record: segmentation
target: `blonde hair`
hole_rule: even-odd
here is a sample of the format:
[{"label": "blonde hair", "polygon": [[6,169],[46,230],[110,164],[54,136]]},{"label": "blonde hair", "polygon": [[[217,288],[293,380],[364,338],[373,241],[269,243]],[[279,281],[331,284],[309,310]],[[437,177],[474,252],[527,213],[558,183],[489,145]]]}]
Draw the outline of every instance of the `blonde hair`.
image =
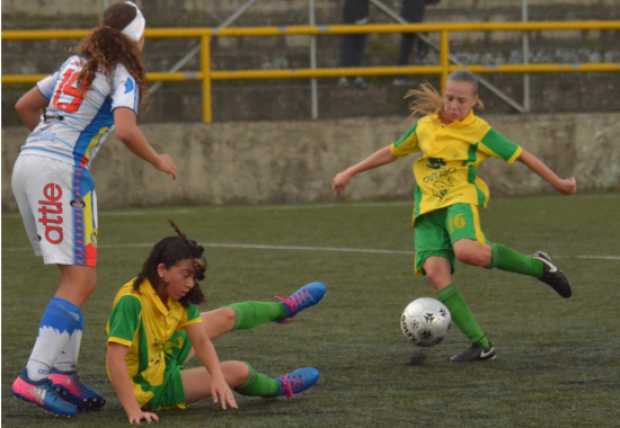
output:
[{"label": "blonde hair", "polygon": [[424,82],[416,88],[409,90],[405,95],[403,99],[412,99],[409,103],[409,110],[412,117],[424,116],[424,115],[437,113],[443,108],[443,99],[440,93],[428,82]]},{"label": "blonde hair", "polygon": [[[414,89],[409,90],[402,99],[412,99],[409,103],[409,110],[412,118],[432,114],[439,113],[443,107],[443,97],[435,88],[432,84],[425,82]],[[470,83],[474,90],[474,96],[478,99],[474,107],[483,110],[484,106],[482,101],[478,96],[478,89],[479,85],[477,76],[465,70],[458,70],[448,75],[448,80],[457,81],[462,81]]]}]

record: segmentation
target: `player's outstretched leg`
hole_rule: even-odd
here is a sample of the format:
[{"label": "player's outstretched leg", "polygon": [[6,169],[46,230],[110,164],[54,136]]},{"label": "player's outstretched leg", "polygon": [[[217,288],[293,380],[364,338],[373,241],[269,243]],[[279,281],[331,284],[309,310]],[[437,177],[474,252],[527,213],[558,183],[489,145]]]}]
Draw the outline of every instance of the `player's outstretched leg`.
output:
[{"label": "player's outstretched leg", "polygon": [[247,396],[272,397],[285,396],[289,398],[310,388],[317,383],[319,376],[319,371],[314,368],[300,368],[281,376],[275,378],[259,372],[246,363],[248,370],[248,380],[243,384],[234,389],[239,393]]},{"label": "player's outstretched leg", "polygon": [[280,385],[279,394],[291,398],[296,394],[298,394],[310,388],[316,384],[319,378],[319,371],[314,368],[300,368],[279,377],[277,379]]},{"label": "player's outstretched leg", "polygon": [[560,296],[567,298],[571,297],[572,293],[569,281],[563,272],[559,270],[557,266],[552,261],[551,257],[546,253],[542,251],[538,251],[534,253],[534,258],[541,261],[543,265],[543,275],[538,279],[553,288]]},{"label": "player's outstretched leg", "polygon": [[[301,311],[318,303],[323,297],[326,291],[325,285],[320,282],[312,282],[299,289],[287,297],[276,296],[279,301],[264,302],[248,301],[231,304],[225,308],[203,313],[203,318],[206,324],[211,325],[210,337],[214,338],[231,330],[240,330],[251,329],[267,322],[281,322],[291,318]],[[225,313],[229,308],[233,313]]]},{"label": "player's outstretched leg", "polygon": [[58,416],[62,416],[71,417],[76,415],[77,411],[77,407],[73,404],[66,401],[58,395],[51,382],[48,378],[37,381],[33,381],[28,378],[26,369],[23,369],[13,383],[11,389],[12,394],[16,397],[28,402],[35,404],[45,410]]},{"label": "player's outstretched leg", "polygon": [[278,320],[280,322],[288,320],[296,315],[300,312],[318,303],[323,297],[326,291],[326,286],[320,282],[312,282],[302,287],[287,297],[276,296],[284,305],[285,315],[282,319]]},{"label": "player's outstretched leg", "polygon": [[80,382],[77,372],[62,372],[53,368],[48,377],[52,384],[55,391],[65,400],[75,405],[79,411],[99,410],[104,406],[106,402],[105,398],[86,385]]}]

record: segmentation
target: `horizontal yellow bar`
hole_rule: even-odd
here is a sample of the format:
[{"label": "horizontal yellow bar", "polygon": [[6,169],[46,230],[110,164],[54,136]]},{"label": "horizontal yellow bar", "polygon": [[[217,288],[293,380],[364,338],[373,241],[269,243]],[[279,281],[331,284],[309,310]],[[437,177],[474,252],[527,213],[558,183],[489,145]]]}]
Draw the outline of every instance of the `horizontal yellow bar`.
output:
[{"label": "horizontal yellow bar", "polygon": [[[146,74],[149,81],[177,81],[202,80],[202,73],[198,72],[151,72]],[[2,76],[1,80],[3,84],[13,84],[34,83],[40,80],[46,76],[46,74],[7,74]]]},{"label": "horizontal yellow bar", "polygon": [[[483,73],[554,73],[577,72],[620,72],[620,64],[606,63],[586,63],[582,64],[513,64],[493,66],[475,65],[466,66],[466,69],[474,73],[482,74]],[[462,68],[463,67],[450,66],[451,71]]]},{"label": "horizontal yellow bar", "polygon": [[[442,73],[442,66],[416,66],[400,67],[388,66],[384,67],[350,68],[298,69],[220,71],[212,71],[210,75],[213,80],[239,80],[282,79],[323,78],[346,76],[383,76],[406,75],[437,75]],[[553,73],[576,72],[620,72],[620,64],[608,63],[586,63],[581,64],[510,64],[493,66],[483,65],[470,65],[466,67],[455,65],[449,66],[449,72],[464,68],[474,73],[482,74],[495,73]],[[203,79],[203,74],[199,72],[152,72],[147,74],[148,81],[193,81]],[[7,74],[2,76],[2,84],[15,84],[34,83],[43,78],[44,74]]]},{"label": "horizontal yellow bar", "polygon": [[[145,36],[151,38],[216,36],[225,37],[304,35],[333,35],[363,33],[437,32],[442,31],[456,32],[479,31],[527,31],[550,30],[620,30],[620,20],[597,21],[540,21],[518,22],[442,22],[411,24],[386,24],[352,25],[259,27],[232,27],[216,29],[206,27],[182,28],[151,28],[146,30]],[[81,38],[88,34],[89,30],[7,30],[2,32],[2,40],[32,40],[70,38]]]},{"label": "horizontal yellow bar", "polygon": [[298,69],[257,70],[221,71],[211,71],[211,78],[215,80],[261,79],[313,78],[329,77],[352,76],[392,76],[402,74],[436,74],[441,72],[441,66],[425,66],[405,67],[385,66],[387,67],[353,68]]}]

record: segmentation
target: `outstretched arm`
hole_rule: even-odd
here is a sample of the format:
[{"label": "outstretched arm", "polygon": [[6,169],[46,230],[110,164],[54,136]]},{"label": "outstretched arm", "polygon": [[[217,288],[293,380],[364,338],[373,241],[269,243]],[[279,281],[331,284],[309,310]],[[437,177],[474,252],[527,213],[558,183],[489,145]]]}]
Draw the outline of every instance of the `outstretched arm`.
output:
[{"label": "outstretched arm", "polygon": [[216,351],[202,324],[203,323],[191,324],[186,327],[187,333],[197,357],[199,358],[211,376],[211,393],[214,403],[219,404],[222,409],[233,408],[238,408],[234,395],[223,374],[220,361]]},{"label": "outstretched arm", "polygon": [[338,194],[342,194],[351,179],[356,175],[360,173],[392,162],[398,158],[391,153],[390,146],[387,146],[380,149],[365,159],[338,173],[332,180],[332,190]]},{"label": "outstretched arm", "polygon": [[125,361],[125,357],[129,351],[128,347],[115,343],[108,343],[106,359],[106,363],[110,376],[112,385],[116,393],[118,399],[126,412],[130,424],[138,424],[142,421],[150,422],[159,420],[158,416],[154,413],[142,410],[133,392],[133,385]]},{"label": "outstretched arm", "polygon": [[541,160],[531,153],[523,149],[522,153],[518,159],[527,166],[531,170],[536,173],[555,188],[559,192],[563,194],[570,195],[576,193],[576,181],[574,177],[566,178],[561,178]]},{"label": "outstretched arm", "polygon": [[116,135],[135,155],[150,163],[157,169],[169,175],[174,179],[176,178],[176,166],[172,158],[167,154],[158,154],[149,143],[136,122],[136,116],[134,111],[128,108],[120,107],[114,110],[114,121],[116,129]]}]

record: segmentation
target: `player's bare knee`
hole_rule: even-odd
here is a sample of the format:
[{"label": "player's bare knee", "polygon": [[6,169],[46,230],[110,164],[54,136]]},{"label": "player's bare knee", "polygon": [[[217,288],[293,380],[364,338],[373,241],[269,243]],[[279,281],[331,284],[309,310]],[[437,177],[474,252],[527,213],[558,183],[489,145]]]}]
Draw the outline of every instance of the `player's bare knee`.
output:
[{"label": "player's bare knee", "polygon": [[222,318],[223,323],[231,328],[235,325],[236,319],[236,314],[234,310],[228,307],[224,307],[226,308],[221,308],[221,312],[220,315]]},{"label": "player's bare knee", "polygon": [[455,256],[460,262],[471,265],[478,266],[483,266],[484,258],[482,253],[474,248],[468,247],[462,247],[456,246],[454,249]]},{"label": "player's bare knee", "polygon": [[450,275],[442,269],[435,268],[426,269],[426,276],[427,280],[430,284],[435,290],[439,290],[448,283],[450,282]]},{"label": "player's bare knee", "polygon": [[232,386],[235,387],[246,384],[249,377],[249,366],[245,363],[241,361],[227,361],[222,364],[224,373],[228,383]]}]

